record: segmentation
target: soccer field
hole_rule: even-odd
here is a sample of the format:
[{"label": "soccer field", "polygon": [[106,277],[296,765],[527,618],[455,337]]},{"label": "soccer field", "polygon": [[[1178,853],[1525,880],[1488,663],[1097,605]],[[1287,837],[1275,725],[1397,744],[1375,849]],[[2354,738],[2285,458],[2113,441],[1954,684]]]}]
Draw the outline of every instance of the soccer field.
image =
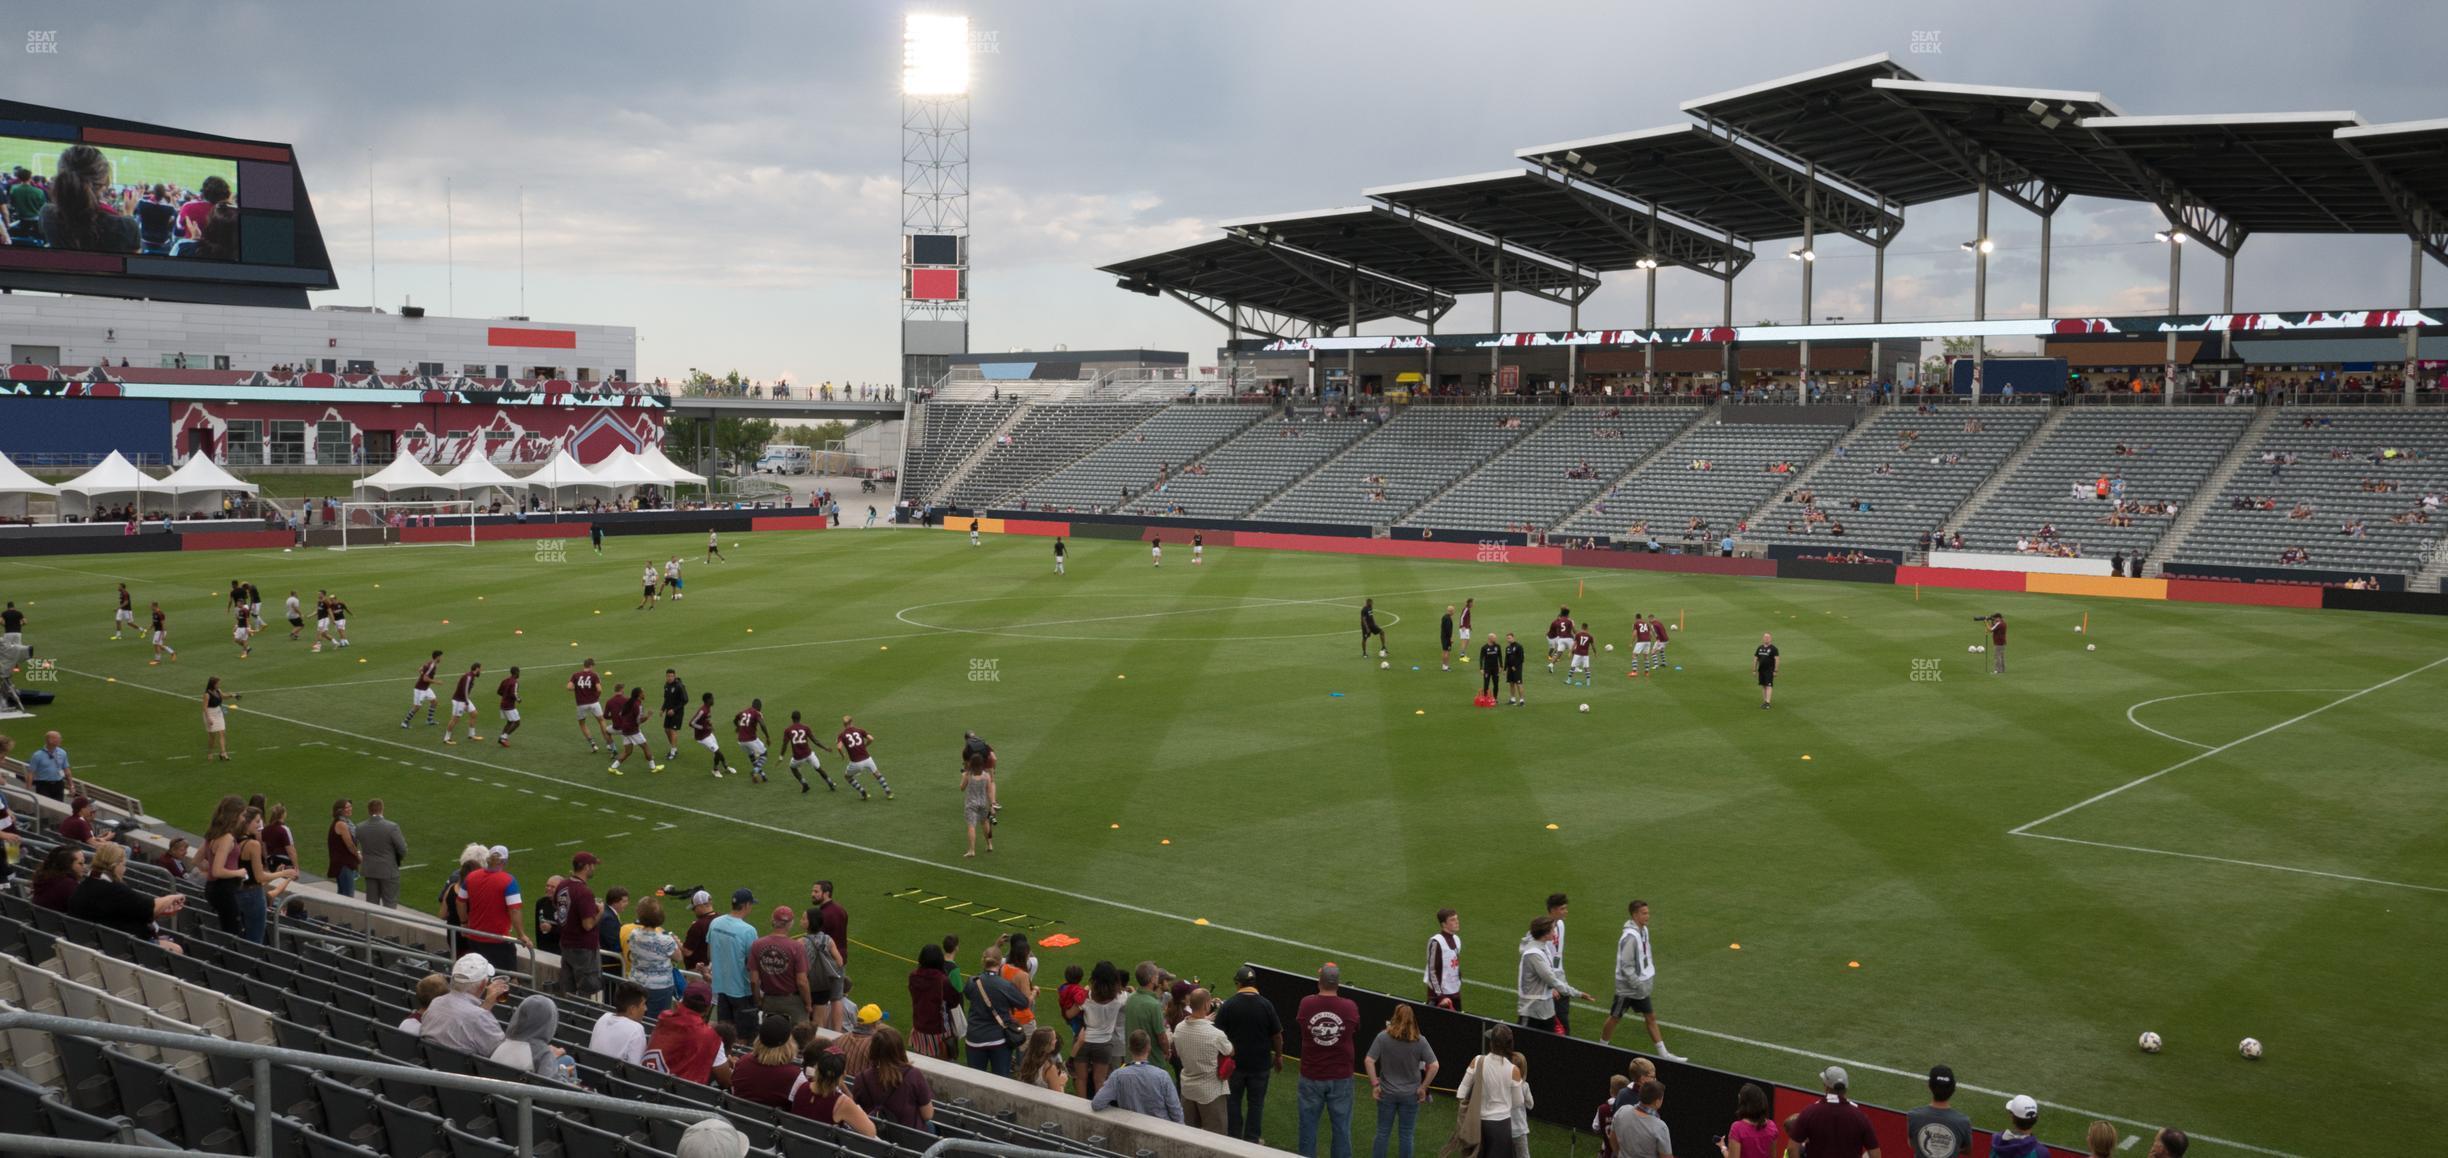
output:
[{"label": "soccer field", "polygon": [[[557,562],[533,545],[0,559],[0,589],[28,613],[27,638],[59,666],[59,706],[8,731],[62,730],[84,776],[141,794],[153,814],[194,829],[225,790],[285,799],[306,849],[332,797],[385,796],[414,848],[405,896],[430,899],[464,842],[507,842],[531,894],[580,847],[604,858],[596,886],[750,885],[762,902],[801,904],[812,878],[833,878],[851,914],[858,995],[908,1016],[898,956],[958,931],[965,965],[997,930],[1078,936],[1049,965],[1144,959],[1218,983],[1243,959],[1302,971],[1334,958],[1360,986],[1413,995],[1435,909],[1459,908],[1473,1007],[1509,1016],[1514,945],[1549,891],[1571,894],[1569,976],[1603,999],[1625,901],[1651,901],[1668,1044],[1696,1062],[1808,1085],[1822,1058],[1844,1061],[1865,1100],[1918,1105],[1920,1072],[1943,1060],[1970,1086],[2041,1098],[2045,1138],[2074,1146],[2093,1115],[2189,1129],[2208,1153],[2336,1154],[2360,1136],[2409,1134],[2448,1077],[2436,1033],[2448,1011],[2432,962],[2448,956],[2447,624],[2431,618],[1211,549],[1195,569],[1181,547],[1152,569],[1144,544],[1079,539],[1058,578],[1045,539],[904,532],[735,535],[728,563],[704,564],[702,537],[614,538],[601,559],[581,539]],[[899,799],[799,790],[773,761],[773,784],[714,778],[688,744],[668,771],[611,776],[575,736],[564,678],[588,655],[615,681],[658,685],[668,665],[727,713],[760,696],[775,734],[800,709],[824,738],[855,714]],[[439,744],[437,727],[399,727],[417,665],[438,646],[444,670],[524,668],[526,722],[511,746]],[[255,581],[275,622],[283,595],[334,587],[351,603],[353,648],[311,654],[279,624],[240,662],[221,605],[232,577]],[[1437,670],[1437,619],[1471,595],[1479,633],[1515,631],[1532,651],[1528,708],[1473,709],[1476,673]],[[994,854],[965,862],[954,754],[967,727],[997,746],[1005,821]],[[1544,672],[1540,636],[1560,604],[1614,645],[1586,690]],[[149,667],[143,642],[108,642],[113,583],[168,608],[179,662]],[[232,766],[204,767],[196,697],[211,674],[245,696],[231,716]],[[1659,677],[1627,679],[1634,611],[1682,624]],[[640,565],[677,553],[688,562],[685,601],[634,611]],[[1390,670],[1359,654],[1356,609],[1369,596],[1391,634]],[[1775,708],[1761,711],[1751,656],[1764,630],[1783,652]],[[1976,615],[2009,616],[2011,671],[1992,677]],[[2003,1126],[2002,1094],[1957,1099],[1981,1127]],[[1277,1082],[1270,1137],[1289,1143],[1292,1082]],[[2156,1057],[2133,1046],[2144,1029],[2168,1042]],[[2236,1055],[2248,1034],[2269,1049],[2258,1063]]]}]

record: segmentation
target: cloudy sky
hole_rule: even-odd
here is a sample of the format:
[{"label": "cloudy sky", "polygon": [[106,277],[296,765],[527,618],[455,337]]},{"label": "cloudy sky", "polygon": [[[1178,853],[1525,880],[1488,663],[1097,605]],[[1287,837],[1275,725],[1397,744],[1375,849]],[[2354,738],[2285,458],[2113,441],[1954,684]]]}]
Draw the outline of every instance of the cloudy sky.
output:
[{"label": "cloudy sky", "polygon": [[[718,0],[689,6],[545,1],[34,3],[8,12],[26,31],[56,31],[57,54],[13,56],[0,84],[7,97],[218,133],[295,143],[343,286],[320,301],[492,316],[520,313],[518,201],[525,202],[525,313],[540,320],[634,324],[644,375],[736,368],[758,378],[889,380],[896,368],[900,5],[839,0]],[[1883,51],[1928,79],[2097,91],[2136,114],[2351,109],[2373,122],[2448,116],[2436,49],[2448,41],[2448,5],[2400,3],[1763,3],[1735,0],[1705,10],[1632,3],[1079,0],[945,0],[924,10],[966,12],[994,47],[974,59],[973,349],[1140,346],[1191,351],[1208,363],[1222,330],[1178,304],[1120,292],[1097,265],[1210,237],[1220,219],[1357,204],[1361,187],[1501,169],[1520,146],[1677,123],[1679,101]],[[2237,263],[2239,309],[2403,305],[2404,240],[2254,237]],[[2148,240],[2157,214],[2140,206],[2073,201],[2057,221],[2056,312],[2156,310],[2164,305],[2165,251]],[[1888,259],[1890,319],[1969,316],[1970,200],[1914,208]],[[2037,223],[2002,203],[1993,212],[1992,315],[2033,311]],[[1868,317],[1870,260],[1857,245],[1822,242],[1815,313]],[[1762,259],[1737,284],[1737,320],[1800,319],[1795,263]],[[1717,283],[1673,271],[1661,277],[1661,323],[1715,321]],[[1638,324],[1642,290],[1628,275],[1591,299],[1585,325]],[[2217,259],[2200,252],[2187,265],[2188,308],[2218,306]],[[1561,326],[1561,309],[1509,300],[1507,328]],[[1466,297],[1441,328],[1485,329],[1488,301]],[[2428,300],[2448,302],[2448,272],[2432,267]]]}]

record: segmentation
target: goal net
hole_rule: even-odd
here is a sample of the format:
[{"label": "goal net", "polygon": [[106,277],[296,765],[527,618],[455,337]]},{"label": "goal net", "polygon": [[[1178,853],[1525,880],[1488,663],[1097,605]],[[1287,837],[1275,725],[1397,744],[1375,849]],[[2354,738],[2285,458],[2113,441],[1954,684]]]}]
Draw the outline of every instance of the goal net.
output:
[{"label": "goal net", "polygon": [[474,546],[476,504],[470,500],[347,502],[340,504],[340,541],[335,549],[343,551],[365,547],[407,545],[441,545]]}]

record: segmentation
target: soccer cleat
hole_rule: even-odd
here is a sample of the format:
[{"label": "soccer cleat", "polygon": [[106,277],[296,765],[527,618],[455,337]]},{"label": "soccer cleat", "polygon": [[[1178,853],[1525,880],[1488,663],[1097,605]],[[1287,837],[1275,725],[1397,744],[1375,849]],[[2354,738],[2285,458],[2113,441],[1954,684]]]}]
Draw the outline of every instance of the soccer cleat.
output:
[{"label": "soccer cleat", "polygon": [[659,773],[667,768],[665,764],[650,762],[650,773]]},{"label": "soccer cleat", "polygon": [[617,763],[608,766],[608,772],[613,775],[618,776],[623,775],[623,771]]},{"label": "soccer cleat", "polygon": [[667,760],[676,759],[677,757],[677,750],[675,746],[667,752]]},{"label": "soccer cleat", "polygon": [[510,741],[505,737],[499,737],[496,742],[501,748],[506,748],[510,747]]},{"label": "soccer cleat", "polygon": [[485,739],[481,735],[476,734],[471,731],[467,737],[472,741],[481,743]]},{"label": "soccer cleat", "polygon": [[809,793],[812,789],[812,785],[802,780],[801,783],[803,795]]},{"label": "soccer cleat", "polygon": [[409,721],[402,721],[400,726],[404,731],[410,727]]},{"label": "soccer cleat", "polygon": [[893,799],[893,793],[889,788],[885,788],[884,795],[887,800]]},{"label": "soccer cleat", "polygon": [[447,734],[443,739],[443,744],[455,746],[457,741]]}]

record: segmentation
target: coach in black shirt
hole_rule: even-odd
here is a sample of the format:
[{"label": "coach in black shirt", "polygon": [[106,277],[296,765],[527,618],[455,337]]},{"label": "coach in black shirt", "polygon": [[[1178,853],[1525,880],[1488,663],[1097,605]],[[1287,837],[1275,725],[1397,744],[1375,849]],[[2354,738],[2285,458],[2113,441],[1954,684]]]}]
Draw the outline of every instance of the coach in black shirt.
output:
[{"label": "coach in black shirt", "polygon": [[662,701],[662,727],[665,732],[669,749],[667,759],[676,759],[678,734],[684,723],[689,704],[688,690],[674,669],[667,669]]},{"label": "coach in black shirt", "polygon": [[1507,632],[1504,653],[1504,665],[1511,703],[1517,706],[1527,704],[1522,690],[1524,682],[1523,673],[1526,660],[1525,652],[1513,633]]},{"label": "coach in black shirt", "polygon": [[1499,673],[1503,658],[1503,647],[1491,638],[1485,642],[1480,650],[1480,665],[1482,672],[1482,694],[1492,700],[1499,692]]}]

